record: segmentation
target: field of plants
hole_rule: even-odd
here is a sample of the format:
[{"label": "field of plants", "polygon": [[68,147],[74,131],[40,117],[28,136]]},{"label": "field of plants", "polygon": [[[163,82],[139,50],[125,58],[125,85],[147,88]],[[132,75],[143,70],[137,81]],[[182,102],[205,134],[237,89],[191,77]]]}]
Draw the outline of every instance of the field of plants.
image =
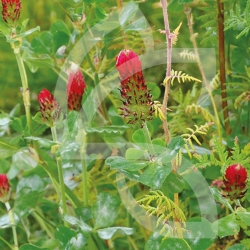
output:
[{"label": "field of plants", "polygon": [[136,1],[108,0],[0,0],[1,9],[0,26],[0,81],[1,87],[0,110],[0,250],[225,250],[250,250],[250,191],[249,187],[250,157],[250,0],[140,0]]}]

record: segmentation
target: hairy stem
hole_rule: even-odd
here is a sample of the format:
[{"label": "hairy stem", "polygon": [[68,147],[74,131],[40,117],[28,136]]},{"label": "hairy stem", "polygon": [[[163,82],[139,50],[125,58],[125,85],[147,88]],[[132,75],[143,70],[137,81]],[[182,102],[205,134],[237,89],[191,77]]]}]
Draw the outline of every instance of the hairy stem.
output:
[{"label": "hairy stem", "polygon": [[[162,107],[162,111],[164,116],[166,117],[167,113],[167,107],[170,89],[170,79],[171,73],[172,53],[172,35],[170,31],[168,15],[167,8],[166,0],[161,0],[161,1],[163,12],[164,21],[166,38],[167,44],[167,61],[166,74],[166,78],[170,78],[169,79],[166,83],[164,97]],[[163,122],[163,126],[166,138],[167,145],[170,141],[170,133],[169,131],[167,119],[164,119]]]},{"label": "hairy stem", "polygon": [[231,134],[230,133],[230,126],[228,108],[226,88],[226,71],[225,66],[226,68],[225,61],[226,63],[225,55],[224,26],[224,4],[220,1],[222,0],[217,0],[218,10],[218,33],[219,53],[219,63],[220,73],[221,91],[222,105],[223,113],[224,123],[226,134],[227,135]]},{"label": "hairy stem", "polygon": [[[162,7],[163,11],[164,22],[165,30],[167,45],[167,59],[166,78],[170,79],[166,83],[164,97],[162,107],[162,111],[165,117],[166,117],[168,100],[170,89],[170,80],[171,73],[172,53],[172,44],[173,34],[171,34],[169,24],[169,23],[166,0],[161,0]],[[169,143],[171,138],[170,139],[170,134],[168,126],[167,119],[166,119],[164,120],[163,121],[163,126],[166,138],[166,142]],[[174,222],[177,229],[177,233],[179,238],[183,238],[181,226],[177,217]],[[178,194],[174,194],[174,201],[177,206],[179,205]],[[172,167],[173,171],[177,171],[175,164],[172,164]]]},{"label": "hairy stem", "polygon": [[16,228],[14,214],[8,202],[6,202],[5,205],[8,212],[9,219],[12,229],[13,237],[14,241],[14,245],[13,249],[16,250],[18,250],[19,249],[18,244],[18,240],[16,230]]},{"label": "hairy stem", "polygon": [[221,129],[220,121],[218,112],[213,95],[212,96],[212,91],[209,85],[203,69],[200,59],[198,48],[194,34],[193,27],[192,19],[191,14],[191,10],[186,4],[185,7],[185,13],[187,18],[190,35],[190,39],[193,45],[195,56],[196,61],[204,83],[208,92],[213,108],[215,116],[218,132],[218,133],[220,140],[222,140],[222,136]]},{"label": "hairy stem", "polygon": [[83,145],[80,151],[81,158],[82,170],[82,178],[83,190],[83,194],[84,206],[87,207],[88,205],[88,199],[89,201],[88,194],[88,179],[87,166],[86,162],[85,155],[86,154],[84,146]]},{"label": "hairy stem", "polygon": [[23,101],[24,103],[26,116],[28,128],[31,135],[32,133],[31,123],[30,104],[30,93],[28,85],[28,81],[26,72],[23,61],[20,54],[20,49],[18,48],[14,48],[14,52],[17,62],[21,78],[22,88]]}]

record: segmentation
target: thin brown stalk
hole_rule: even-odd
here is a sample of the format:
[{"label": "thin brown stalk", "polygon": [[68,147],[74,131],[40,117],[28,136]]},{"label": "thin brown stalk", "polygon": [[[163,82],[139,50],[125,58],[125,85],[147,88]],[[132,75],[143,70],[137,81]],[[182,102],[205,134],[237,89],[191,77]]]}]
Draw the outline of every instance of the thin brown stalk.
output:
[{"label": "thin brown stalk", "polygon": [[[172,53],[172,41],[174,37],[174,36],[170,31],[168,15],[167,8],[166,0],[161,0],[162,7],[163,11],[164,22],[165,30],[167,45],[167,59],[166,74],[166,78],[169,79],[166,83],[164,97],[162,107],[162,111],[165,117],[166,117],[167,111],[167,107],[170,89],[170,79],[171,73]],[[169,143],[170,141],[170,134],[168,126],[167,119],[163,120],[163,126],[166,138],[166,142]],[[176,226],[177,232],[179,238],[183,238],[181,226],[179,221],[177,217],[174,221],[174,222]],[[174,201],[177,206],[179,206],[179,204],[178,193],[174,193]],[[177,171],[177,167],[175,163],[175,161],[172,165],[172,169],[175,173]]]},{"label": "thin brown stalk", "polygon": [[222,0],[217,0],[218,12],[218,33],[219,53],[219,63],[220,75],[221,89],[222,105],[223,113],[224,123],[226,134],[227,135],[231,134],[230,133],[230,128],[229,117],[227,100],[226,85],[226,71],[225,66],[226,68],[225,62],[226,64],[225,55],[224,32],[224,4],[220,1]]},{"label": "thin brown stalk", "polygon": [[[171,73],[172,53],[172,42],[173,36],[170,31],[169,22],[168,18],[167,5],[165,0],[161,0],[161,1],[163,12],[164,21],[166,38],[167,44],[167,61],[166,74],[166,78],[170,78],[169,79],[166,83],[164,97],[162,107],[162,111],[165,117],[166,117],[167,113],[167,107],[170,89],[170,79]],[[169,131],[167,119],[163,120],[163,126],[166,138],[166,142],[169,143],[170,141],[170,133]]]},{"label": "thin brown stalk", "polygon": [[205,85],[209,95],[213,108],[216,120],[216,124],[217,124],[219,138],[222,140],[221,127],[220,121],[217,108],[215,102],[214,98],[212,94],[212,91],[210,87],[204,72],[201,62],[198,50],[198,48],[194,33],[193,28],[193,23],[191,14],[191,10],[186,4],[185,6],[185,13],[187,18],[190,35],[190,39],[193,45],[195,56],[196,61],[200,72],[202,77],[202,81],[203,81]]}]

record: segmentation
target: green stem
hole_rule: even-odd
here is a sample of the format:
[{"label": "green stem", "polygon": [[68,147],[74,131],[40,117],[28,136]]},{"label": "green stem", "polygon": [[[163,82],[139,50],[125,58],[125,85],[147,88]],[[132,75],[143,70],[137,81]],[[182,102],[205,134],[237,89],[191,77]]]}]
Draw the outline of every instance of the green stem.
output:
[{"label": "green stem", "polygon": [[[58,157],[56,157],[56,159],[58,171],[59,182],[61,194],[61,201],[62,205],[63,215],[67,214],[66,198],[65,193],[65,188],[63,174],[62,161],[60,156]],[[51,126],[52,137],[54,142],[57,142],[57,135],[56,128],[54,125],[52,128]],[[64,221],[65,226],[69,225],[67,223],[67,222]]]},{"label": "green stem", "polygon": [[32,134],[31,122],[30,105],[30,94],[28,85],[28,81],[26,72],[23,61],[20,54],[20,49],[18,48],[14,48],[14,52],[17,62],[21,78],[22,86],[23,101],[24,103],[26,116],[28,127],[30,134]]},{"label": "green stem", "polygon": [[[87,207],[89,203],[89,198],[88,181],[88,171],[86,161],[86,133],[82,128],[78,130],[82,133],[82,137],[81,135],[82,140],[81,143],[82,143],[81,147],[80,152],[82,167],[82,178],[83,198],[84,206]],[[80,119],[78,121],[79,127],[82,127],[81,124],[82,123]]]},{"label": "green stem", "polygon": [[[92,71],[94,75],[94,84],[96,89],[97,87],[97,93],[100,101],[100,105],[102,112],[102,114],[107,121],[109,120],[108,118],[108,114],[104,102],[101,102],[101,95],[102,97],[101,86],[100,88],[98,73],[97,74],[96,69],[90,57],[89,53],[86,53],[86,58]],[[83,40],[82,42],[83,48],[86,52],[87,50],[87,46],[84,39]]]},{"label": "green stem", "polygon": [[14,214],[8,202],[6,202],[5,205],[8,212],[9,220],[12,227],[13,236],[14,240],[14,245],[13,249],[16,250],[20,249],[19,248],[18,245],[18,241],[17,237],[16,228]]},{"label": "green stem", "polygon": [[238,207],[242,207],[242,206],[239,199],[235,199],[235,203]]},{"label": "green stem", "polygon": [[10,249],[14,250],[12,246],[3,238],[0,236],[0,238],[5,244],[9,246]]},{"label": "green stem", "polygon": [[153,146],[151,139],[150,133],[147,126],[146,121],[143,125],[143,129],[142,127],[144,135],[147,145],[150,155],[150,157],[155,156],[156,154],[154,149]]},{"label": "green stem", "polygon": [[35,211],[36,212],[32,212],[33,217],[35,218],[38,223],[39,225],[40,223],[41,228],[46,232],[48,236],[52,239],[54,238],[54,236],[50,229],[49,229],[44,221],[44,219],[39,213]]}]

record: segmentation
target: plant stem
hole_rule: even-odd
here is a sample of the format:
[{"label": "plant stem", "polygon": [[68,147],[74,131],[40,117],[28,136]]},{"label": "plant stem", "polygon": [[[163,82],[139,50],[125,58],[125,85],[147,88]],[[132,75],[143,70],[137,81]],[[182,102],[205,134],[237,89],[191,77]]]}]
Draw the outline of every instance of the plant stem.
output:
[{"label": "plant stem", "polygon": [[[86,133],[83,129],[82,131],[83,135],[82,139],[82,144],[80,149],[80,153],[82,169],[82,176],[83,192],[83,196],[84,206],[87,207],[88,205],[89,196],[88,191],[88,175],[87,171],[86,156],[86,152],[85,148],[86,144]],[[80,123],[81,125],[81,121],[79,121]]]},{"label": "plant stem", "polygon": [[200,59],[198,48],[194,34],[193,27],[192,19],[191,14],[191,10],[186,4],[185,7],[185,13],[187,18],[190,35],[190,39],[193,45],[196,61],[204,83],[208,92],[213,108],[215,116],[218,132],[219,137],[222,142],[222,137],[220,121],[217,108],[215,102],[211,89],[209,85],[203,69]]},{"label": "plant stem", "polygon": [[226,135],[230,135],[230,128],[229,117],[227,100],[226,85],[226,73],[225,64],[226,60],[225,59],[225,53],[224,34],[224,3],[221,2],[221,0],[217,0],[218,10],[218,33],[219,53],[219,63],[220,73],[221,91],[222,105],[224,121]]},{"label": "plant stem", "polygon": [[[166,117],[168,100],[170,89],[170,80],[171,73],[172,53],[172,40],[174,37],[172,33],[171,35],[169,24],[169,23],[166,0],[161,0],[162,7],[163,11],[164,22],[165,30],[167,45],[167,59],[166,78],[170,79],[166,83],[164,97],[162,107],[162,111],[165,117]],[[167,121],[167,117],[163,122],[163,126],[166,138],[167,145],[169,143],[171,139]],[[179,222],[178,218],[175,218],[175,223],[177,230],[178,236],[179,238],[183,238],[181,226]],[[174,201],[177,206],[179,206],[178,193],[174,195]],[[172,167],[173,171],[177,171],[176,166],[176,164],[172,164]]]},{"label": "plant stem", "polygon": [[10,249],[14,250],[12,246],[3,238],[0,236],[0,238],[5,244],[9,246]]},{"label": "plant stem", "polygon": [[[101,90],[101,86],[100,88],[98,73],[97,74],[96,69],[90,57],[89,53],[86,53],[86,58],[90,67],[93,72],[94,76],[94,85],[97,90],[98,97],[100,101],[100,105],[102,112],[102,114],[107,121],[109,120],[108,115],[105,104],[101,100],[102,93]],[[83,37],[82,42],[83,48],[86,52],[87,50],[87,46]]]},{"label": "plant stem", "polygon": [[13,238],[14,240],[14,245],[13,249],[16,250],[18,250],[19,249],[18,244],[18,240],[16,230],[16,228],[14,214],[8,202],[5,202],[6,210],[7,208],[10,223],[12,227]]},{"label": "plant stem", "polygon": [[[58,171],[59,182],[61,194],[61,199],[63,215],[67,214],[66,198],[65,193],[65,187],[63,175],[62,161],[60,156],[58,157],[56,157],[56,159]],[[56,128],[54,125],[52,128],[51,126],[52,137],[54,142],[57,142],[57,135]],[[68,226],[67,222],[65,220],[63,225]]]},{"label": "plant stem", "polygon": [[[168,15],[167,8],[166,0],[161,0],[161,1],[163,12],[164,21],[166,38],[167,44],[167,61],[166,74],[166,78],[171,76],[171,72],[172,54],[172,35],[170,31]],[[164,97],[162,107],[162,111],[165,117],[166,117],[167,113],[167,108],[168,100],[170,89],[170,78],[166,83]],[[163,126],[166,138],[167,145],[170,141],[170,134],[168,126],[167,119],[164,119],[163,122]]]},{"label": "plant stem", "polygon": [[85,156],[85,150],[83,149],[81,149],[81,154],[80,152],[81,156],[82,170],[82,178],[83,186],[84,202],[84,206],[87,207],[88,205],[88,181],[87,168]]},{"label": "plant stem", "polygon": [[30,93],[28,85],[28,81],[26,72],[23,61],[20,54],[20,49],[18,48],[14,48],[14,52],[17,62],[21,78],[22,86],[23,103],[24,102],[26,116],[29,133],[32,134],[31,122],[30,105]]},{"label": "plant stem", "polygon": [[150,157],[151,158],[156,155],[154,148],[152,144],[150,133],[147,126],[146,122],[143,123],[143,129],[142,127],[144,135],[147,145],[149,151]]}]

